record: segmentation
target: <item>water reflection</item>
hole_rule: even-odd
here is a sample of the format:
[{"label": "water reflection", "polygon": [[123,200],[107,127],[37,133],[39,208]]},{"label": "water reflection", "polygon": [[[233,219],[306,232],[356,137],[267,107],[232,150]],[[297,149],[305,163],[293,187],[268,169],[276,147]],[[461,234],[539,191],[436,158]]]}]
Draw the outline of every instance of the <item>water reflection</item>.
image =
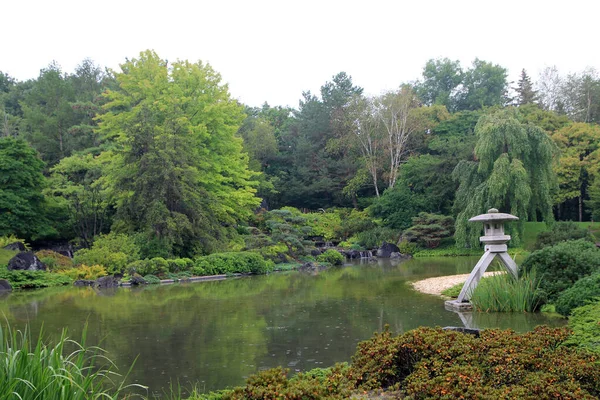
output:
[{"label": "water reflection", "polygon": [[[260,369],[281,365],[297,371],[332,365],[336,362],[349,361],[358,342],[366,339],[387,323],[396,334],[421,326],[459,326],[463,323],[460,316],[444,309],[444,303],[440,298],[415,292],[410,285],[410,281],[436,276],[469,272],[477,258],[428,258],[395,263],[381,260],[376,263],[356,264],[311,275],[292,272],[212,282],[101,291],[90,288],[61,288],[9,294],[0,303],[0,310],[12,325],[22,327],[29,322],[34,333],[43,325],[48,336],[57,337],[63,327],[68,327],[71,337],[78,339],[87,320],[88,327],[88,343],[101,345],[124,371],[137,358],[132,381],[151,385],[152,391],[161,392],[168,388],[170,380],[184,383],[197,381],[201,389],[211,390],[242,383],[244,378]],[[540,323],[561,324],[563,320],[549,320],[536,314],[487,314],[473,313],[469,323],[478,328],[499,327],[525,331]]]}]

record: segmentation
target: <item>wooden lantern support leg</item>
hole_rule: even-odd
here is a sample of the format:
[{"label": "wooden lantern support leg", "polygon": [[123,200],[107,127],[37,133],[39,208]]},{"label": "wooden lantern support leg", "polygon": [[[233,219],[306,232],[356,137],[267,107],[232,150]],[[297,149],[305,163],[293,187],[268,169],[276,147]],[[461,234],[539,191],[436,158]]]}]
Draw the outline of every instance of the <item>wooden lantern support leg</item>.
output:
[{"label": "wooden lantern support leg", "polygon": [[465,283],[456,301],[459,303],[461,303],[469,299],[472,292],[475,288],[482,277],[486,270],[493,260],[498,253],[493,253],[487,250],[480,259],[470,274]]},{"label": "wooden lantern support leg", "polygon": [[502,262],[508,271],[516,280],[518,277],[518,268],[516,264],[512,258],[505,252],[503,252],[498,254]]}]

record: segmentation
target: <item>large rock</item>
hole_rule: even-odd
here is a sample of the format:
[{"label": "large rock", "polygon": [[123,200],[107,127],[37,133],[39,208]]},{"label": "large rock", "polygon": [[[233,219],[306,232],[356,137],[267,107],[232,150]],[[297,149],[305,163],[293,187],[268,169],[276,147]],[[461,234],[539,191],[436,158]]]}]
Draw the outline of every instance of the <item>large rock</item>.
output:
[{"label": "large rock", "polygon": [[104,277],[99,278],[94,282],[93,286],[97,288],[107,288],[118,287],[119,285],[119,278],[118,278],[114,276],[106,276]]},{"label": "large rock", "polygon": [[8,281],[4,279],[0,279],[0,292],[9,291],[13,290],[12,289],[12,287]]},{"label": "large rock", "polygon": [[14,256],[8,263],[8,270],[26,270],[31,271],[46,270],[46,265],[41,262],[35,255],[33,252],[21,252]]},{"label": "large rock", "polygon": [[400,249],[395,245],[384,241],[381,246],[377,251],[377,257],[384,258],[390,258],[393,252],[394,253],[400,253]]},{"label": "large rock", "polygon": [[3,247],[3,249],[8,250],[14,250],[22,252],[26,251],[25,245],[21,242],[14,242]]}]

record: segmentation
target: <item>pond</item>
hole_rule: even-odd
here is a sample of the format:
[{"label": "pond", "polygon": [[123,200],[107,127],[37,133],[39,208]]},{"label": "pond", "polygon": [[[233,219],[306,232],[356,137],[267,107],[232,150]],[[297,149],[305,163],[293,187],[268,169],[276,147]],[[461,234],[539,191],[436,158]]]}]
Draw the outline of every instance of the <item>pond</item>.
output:
[{"label": "pond", "polygon": [[[357,263],[312,275],[295,272],[229,279],[221,281],[117,289],[100,291],[89,288],[57,288],[9,294],[1,298],[0,310],[12,326],[22,328],[28,323],[35,334],[42,326],[46,336],[56,338],[64,327],[68,328],[70,338],[79,339],[86,322],[88,345],[101,345],[123,373],[135,361],[129,381],[149,385],[152,393],[165,393],[171,381],[189,387],[196,382],[200,390],[212,390],[242,384],[245,377],[260,370],[280,365],[298,371],[330,366],[337,362],[349,361],[358,343],[389,324],[392,331],[399,333],[421,326],[464,326],[459,314],[445,310],[442,299],[413,291],[409,282],[429,277],[470,272],[478,258],[459,257],[455,258],[425,258],[399,262],[381,260],[377,263]],[[565,320],[537,314],[496,314],[474,313],[468,319],[470,325],[481,328],[498,327],[526,331],[539,324],[562,325]]]}]

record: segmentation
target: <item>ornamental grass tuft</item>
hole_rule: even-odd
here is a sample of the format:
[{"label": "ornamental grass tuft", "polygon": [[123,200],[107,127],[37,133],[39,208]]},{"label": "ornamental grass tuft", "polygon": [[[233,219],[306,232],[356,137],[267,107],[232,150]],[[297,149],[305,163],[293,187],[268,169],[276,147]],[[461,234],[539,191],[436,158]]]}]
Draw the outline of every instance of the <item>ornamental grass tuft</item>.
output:
[{"label": "ornamental grass tuft", "polygon": [[42,399],[46,400],[109,399],[129,397],[141,397],[131,393],[132,389],[147,389],[140,385],[125,385],[114,381],[122,382],[124,377],[114,372],[114,365],[104,354],[103,350],[97,347],[85,347],[86,336],[85,329],[80,342],[69,339],[66,330],[63,330],[59,340],[53,345],[44,344],[41,332],[37,339],[33,338],[28,327],[24,331],[12,329],[8,324],[4,326],[0,325],[0,399]]}]

